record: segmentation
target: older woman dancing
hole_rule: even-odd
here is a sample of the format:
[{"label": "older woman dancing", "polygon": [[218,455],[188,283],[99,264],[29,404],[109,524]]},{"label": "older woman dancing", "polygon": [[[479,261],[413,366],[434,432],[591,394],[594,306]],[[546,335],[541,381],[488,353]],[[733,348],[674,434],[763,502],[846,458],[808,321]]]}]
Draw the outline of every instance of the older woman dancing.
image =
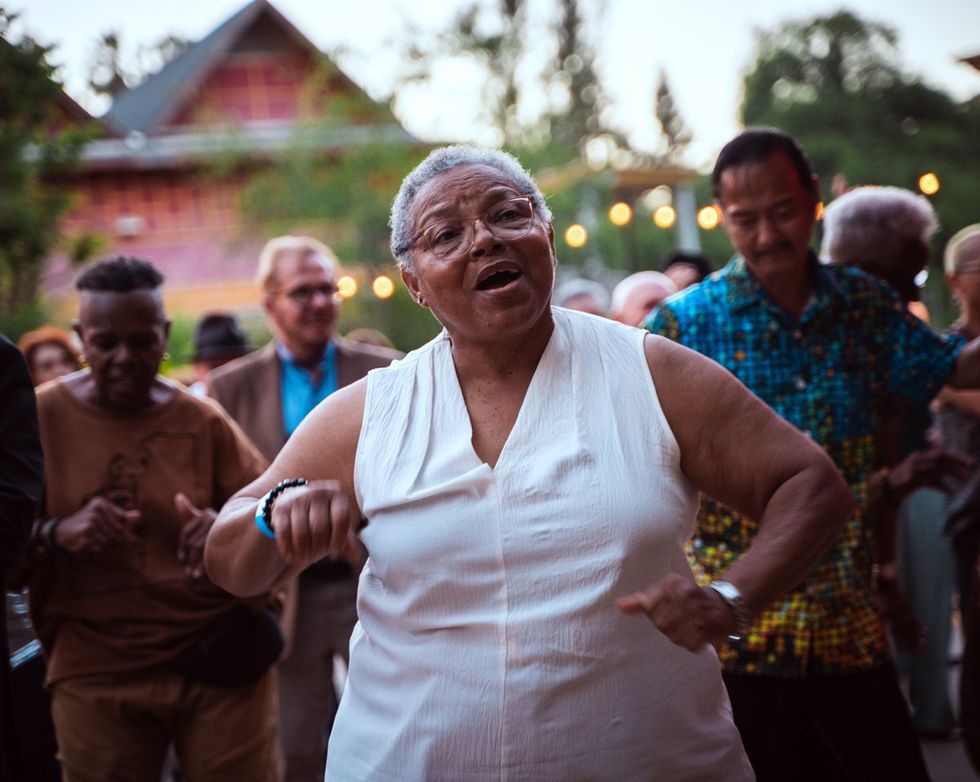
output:
[{"label": "older woman dancing", "polygon": [[[333,395],[305,421],[268,471],[226,504],[209,536],[205,556],[210,577],[237,595],[256,594],[326,553],[341,552],[356,521],[368,555],[359,585],[359,623],[352,638],[349,679],[330,743],[327,776],[330,780],[596,780],[751,780],[711,643],[746,628],[750,617],[799,580],[836,535],[852,504],[847,488],[826,456],[713,363],[664,339],[588,315],[550,307],[556,259],[550,214],[539,189],[515,159],[501,152],[451,146],[435,151],[406,178],[392,208],[392,248],[409,291],[446,327],[441,335],[403,360]],[[761,522],[760,535],[722,581],[704,589],[696,585],[683,552],[697,508],[698,489],[732,503]]]}]

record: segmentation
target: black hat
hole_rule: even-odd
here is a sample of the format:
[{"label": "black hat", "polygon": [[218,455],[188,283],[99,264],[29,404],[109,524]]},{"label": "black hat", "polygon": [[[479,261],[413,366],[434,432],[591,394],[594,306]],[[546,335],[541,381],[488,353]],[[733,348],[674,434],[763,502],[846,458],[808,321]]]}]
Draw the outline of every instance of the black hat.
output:
[{"label": "black hat", "polygon": [[194,340],[194,354],[191,360],[195,362],[213,359],[238,357],[252,351],[247,337],[235,317],[230,314],[215,313],[204,316],[195,327]]}]

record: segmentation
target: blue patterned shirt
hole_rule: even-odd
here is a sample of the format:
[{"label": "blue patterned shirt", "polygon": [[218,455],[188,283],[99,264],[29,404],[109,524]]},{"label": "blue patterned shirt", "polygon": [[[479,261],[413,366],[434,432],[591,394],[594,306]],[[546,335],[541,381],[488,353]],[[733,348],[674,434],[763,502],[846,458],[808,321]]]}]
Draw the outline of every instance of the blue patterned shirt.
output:
[{"label": "blue patterned shirt", "polygon": [[[926,403],[936,394],[948,378],[963,340],[945,341],[910,313],[888,286],[853,268],[821,265],[811,256],[816,288],[810,302],[798,319],[776,306],[741,259],[737,258],[698,285],[670,298],[647,318],[646,328],[708,356],[724,366],[775,411],[822,446],[838,466],[851,489],[857,506],[840,538],[801,585],[760,617],[744,640],[727,645],[720,653],[724,668],[734,672],[786,676],[853,671],[879,665],[887,659],[884,629],[876,608],[871,582],[872,547],[867,512],[866,482],[875,462],[874,437],[891,394]],[[688,553],[701,583],[720,576],[750,544],[758,524],[705,497]]]}]

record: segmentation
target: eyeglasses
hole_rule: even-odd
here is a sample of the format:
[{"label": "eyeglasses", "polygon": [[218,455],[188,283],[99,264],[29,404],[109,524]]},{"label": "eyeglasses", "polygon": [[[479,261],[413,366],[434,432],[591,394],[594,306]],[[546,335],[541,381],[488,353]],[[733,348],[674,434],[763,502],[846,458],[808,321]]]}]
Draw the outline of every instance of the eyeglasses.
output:
[{"label": "eyeglasses", "polygon": [[293,302],[299,306],[306,306],[310,304],[317,293],[323,294],[327,299],[331,299],[338,291],[338,287],[333,283],[327,283],[327,284],[315,286],[300,286],[290,290],[279,291]]},{"label": "eyeglasses", "polygon": [[482,213],[478,218],[468,221],[451,218],[439,219],[421,229],[409,244],[411,248],[421,239],[428,250],[438,258],[445,259],[457,256],[471,247],[475,236],[475,222],[480,221],[491,235],[502,241],[510,241],[522,238],[530,231],[534,221],[533,201],[530,195],[508,199],[498,202]]}]

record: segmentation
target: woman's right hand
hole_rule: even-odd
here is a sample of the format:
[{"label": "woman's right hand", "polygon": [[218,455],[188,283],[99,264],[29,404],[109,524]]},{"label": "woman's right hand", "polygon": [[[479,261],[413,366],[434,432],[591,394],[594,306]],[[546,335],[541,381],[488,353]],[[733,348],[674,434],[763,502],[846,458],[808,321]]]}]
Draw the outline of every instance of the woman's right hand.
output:
[{"label": "woman's right hand", "polygon": [[276,535],[275,541],[280,555],[285,563],[301,569],[327,555],[334,557],[341,556],[347,547],[351,528],[350,517],[352,507],[338,480],[319,480],[284,491],[273,503],[271,523]]},{"label": "woman's right hand", "polygon": [[108,546],[125,539],[131,540],[135,538],[134,525],[140,521],[142,513],[138,510],[124,510],[100,495],[92,498],[80,509],[73,514],[62,518],[54,529],[54,541],[56,546],[71,554],[98,553]]}]

